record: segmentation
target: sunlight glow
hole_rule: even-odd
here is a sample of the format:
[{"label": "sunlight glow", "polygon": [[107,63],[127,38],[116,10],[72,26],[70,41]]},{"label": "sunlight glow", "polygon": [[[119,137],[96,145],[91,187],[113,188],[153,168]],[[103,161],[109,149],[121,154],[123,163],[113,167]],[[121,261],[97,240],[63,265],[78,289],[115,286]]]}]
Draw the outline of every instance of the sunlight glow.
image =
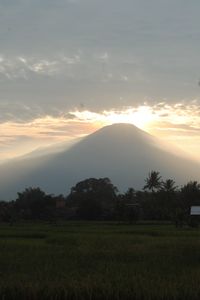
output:
[{"label": "sunlight glow", "polygon": [[103,126],[108,125],[119,123],[127,123],[132,124],[142,129],[147,130],[150,123],[156,121],[157,117],[153,112],[151,108],[147,106],[140,106],[137,108],[130,108],[120,111],[110,110],[112,111],[104,111],[101,113],[96,113],[88,111],[79,111],[69,112],[74,115],[80,120],[86,120],[89,122],[94,122]]},{"label": "sunlight glow", "polygon": [[146,129],[148,128],[148,124],[154,121],[155,121],[155,117],[156,117],[149,108],[150,107],[140,106],[139,108],[132,110],[134,109],[129,109],[125,111],[119,112],[111,112],[105,113],[107,121],[109,124],[120,123],[129,123],[134,125],[142,129]]},{"label": "sunlight glow", "polygon": [[152,106],[145,104],[135,107],[125,107],[120,110],[105,110],[97,113],[92,111],[87,110],[61,111],[57,116],[43,115],[28,122],[8,121],[0,124],[1,137],[0,138],[0,161],[21,155],[40,147],[52,145],[58,142],[63,142],[68,141],[85,136],[107,125],[118,123],[129,123],[134,125],[149,133],[162,139],[176,144],[181,147],[186,151],[199,160],[200,138],[199,134],[200,126],[200,109],[198,103],[194,102],[187,104],[181,103],[177,103],[171,106],[163,101]]}]

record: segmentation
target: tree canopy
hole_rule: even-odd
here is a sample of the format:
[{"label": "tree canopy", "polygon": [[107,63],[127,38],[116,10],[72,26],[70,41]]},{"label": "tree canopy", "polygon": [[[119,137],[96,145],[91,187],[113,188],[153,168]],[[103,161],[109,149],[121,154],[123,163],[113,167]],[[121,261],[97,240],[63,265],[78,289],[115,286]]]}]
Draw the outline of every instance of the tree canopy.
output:
[{"label": "tree canopy", "polygon": [[161,187],[162,183],[160,173],[156,171],[151,171],[148,176],[145,180],[146,184],[145,183],[144,189],[148,189],[152,191],[152,192],[156,192],[154,191],[157,190]]}]

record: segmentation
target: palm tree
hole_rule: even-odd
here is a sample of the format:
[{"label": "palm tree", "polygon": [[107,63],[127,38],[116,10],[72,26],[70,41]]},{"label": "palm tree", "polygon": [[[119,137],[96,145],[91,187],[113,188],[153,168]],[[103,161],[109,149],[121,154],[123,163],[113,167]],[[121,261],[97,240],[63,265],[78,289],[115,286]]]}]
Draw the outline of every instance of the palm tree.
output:
[{"label": "palm tree", "polygon": [[145,179],[146,185],[145,183],[144,189],[148,189],[152,191],[153,193],[161,187],[161,177],[159,172],[155,171],[151,171],[148,175],[149,176]]},{"label": "palm tree", "polygon": [[171,179],[166,179],[166,180],[162,182],[162,186],[161,187],[162,191],[169,193],[174,193],[176,191],[177,187],[175,184],[175,181]]}]

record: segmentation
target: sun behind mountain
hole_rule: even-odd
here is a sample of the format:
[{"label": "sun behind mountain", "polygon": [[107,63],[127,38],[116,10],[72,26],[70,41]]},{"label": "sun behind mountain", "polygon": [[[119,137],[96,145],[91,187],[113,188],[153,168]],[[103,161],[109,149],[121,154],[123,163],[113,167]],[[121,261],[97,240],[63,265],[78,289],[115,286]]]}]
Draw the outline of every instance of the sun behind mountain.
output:
[{"label": "sun behind mountain", "polygon": [[107,126],[84,138],[69,149],[61,152],[32,158],[29,156],[19,160],[14,160],[0,167],[0,195],[2,199],[15,197],[17,192],[29,186],[38,186],[47,192],[56,194],[69,192],[70,188],[79,181],[91,177],[109,177],[114,184],[121,190],[126,190],[129,186],[140,190],[144,185],[144,179],[151,170],[156,170],[160,172],[164,178],[174,178],[178,184],[183,184],[190,180],[200,180],[200,166],[196,163],[187,159],[174,154],[165,149],[156,138],[150,135],[133,125],[127,124],[115,124],[110,126]]}]

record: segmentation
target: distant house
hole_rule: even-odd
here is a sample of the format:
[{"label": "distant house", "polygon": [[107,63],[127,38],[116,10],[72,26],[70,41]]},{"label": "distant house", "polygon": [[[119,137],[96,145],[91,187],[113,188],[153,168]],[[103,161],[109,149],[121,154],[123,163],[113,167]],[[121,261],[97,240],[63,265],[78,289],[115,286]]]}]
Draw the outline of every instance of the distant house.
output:
[{"label": "distant house", "polygon": [[190,213],[191,216],[200,216],[200,206],[191,206]]},{"label": "distant house", "polygon": [[200,206],[191,206],[190,211],[190,218],[189,225],[192,227],[198,227],[200,223]]},{"label": "distant house", "polygon": [[59,199],[56,199],[56,208],[58,209],[66,207],[65,206],[65,199],[61,198],[57,198]]}]

